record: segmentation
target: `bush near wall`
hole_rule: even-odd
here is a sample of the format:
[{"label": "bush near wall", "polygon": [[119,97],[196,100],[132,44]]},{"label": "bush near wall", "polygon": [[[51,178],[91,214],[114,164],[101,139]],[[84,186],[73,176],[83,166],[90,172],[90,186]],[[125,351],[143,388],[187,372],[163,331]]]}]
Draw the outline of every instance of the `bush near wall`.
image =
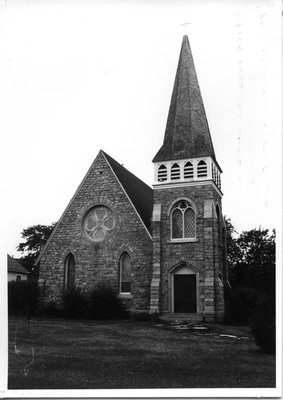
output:
[{"label": "bush near wall", "polygon": [[70,289],[63,291],[63,307],[61,311],[62,316],[66,318],[86,318],[88,311],[88,303],[87,298],[85,294],[80,287],[74,287]]},{"label": "bush near wall", "polygon": [[267,295],[263,295],[258,301],[251,318],[251,330],[254,337],[256,343],[262,351],[266,353],[275,354],[276,344],[276,320],[275,293]]},{"label": "bush near wall", "polygon": [[36,313],[38,297],[38,289],[37,282],[30,280],[24,281],[12,281],[8,282],[8,311],[9,315],[23,315],[29,317]]},{"label": "bush near wall", "polygon": [[95,287],[90,294],[86,294],[81,288],[75,287],[63,292],[63,306],[60,310],[53,305],[45,308],[45,313],[53,314],[55,316],[61,316],[65,318],[101,319],[120,318],[126,316],[126,311],[124,306],[120,299],[117,296],[114,290],[106,283],[101,282]]},{"label": "bush near wall", "polygon": [[227,324],[245,324],[249,323],[254,309],[260,296],[259,292],[251,288],[245,287],[227,288],[226,286],[225,291],[225,311],[224,322]]},{"label": "bush near wall", "polygon": [[101,282],[94,289],[91,293],[90,298],[90,317],[94,319],[99,319],[120,318],[126,316],[126,311],[124,306],[121,300],[119,299],[114,291],[107,283]]}]

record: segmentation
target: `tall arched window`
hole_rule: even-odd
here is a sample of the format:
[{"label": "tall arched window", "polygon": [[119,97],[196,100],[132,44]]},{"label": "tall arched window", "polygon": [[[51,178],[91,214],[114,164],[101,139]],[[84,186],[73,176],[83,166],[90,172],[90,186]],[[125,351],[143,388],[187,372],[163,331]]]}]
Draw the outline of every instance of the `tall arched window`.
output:
[{"label": "tall arched window", "polygon": [[120,262],[120,280],[119,284],[120,288],[120,293],[126,293],[130,294],[131,292],[131,259],[128,253],[124,253],[121,257]]},{"label": "tall arched window", "polygon": [[214,165],[212,162],[211,166],[212,172],[212,178],[216,183],[216,174]]},{"label": "tall arched window", "polygon": [[216,182],[218,187],[221,189],[221,187],[220,174],[217,170],[217,178]]},{"label": "tall arched window", "polygon": [[180,168],[178,164],[176,163],[174,163],[171,168],[171,180],[176,180],[180,179]]},{"label": "tall arched window", "polygon": [[68,290],[72,289],[75,285],[75,259],[72,253],[69,253],[65,260],[64,277],[64,287],[67,291]]},{"label": "tall arched window", "polygon": [[207,175],[207,165],[205,161],[201,160],[201,162],[200,160],[197,166],[197,175],[198,179],[200,177],[206,177]]},{"label": "tall arched window", "polygon": [[171,211],[171,239],[187,239],[196,237],[196,225],[195,212],[190,203],[184,200],[179,200],[173,207]]},{"label": "tall arched window", "polygon": [[167,180],[167,169],[165,165],[163,163],[158,169],[158,181],[161,182]]},{"label": "tall arched window", "polygon": [[184,178],[187,179],[192,179],[194,175],[193,166],[193,164],[192,163],[188,161],[185,165],[184,168]]}]

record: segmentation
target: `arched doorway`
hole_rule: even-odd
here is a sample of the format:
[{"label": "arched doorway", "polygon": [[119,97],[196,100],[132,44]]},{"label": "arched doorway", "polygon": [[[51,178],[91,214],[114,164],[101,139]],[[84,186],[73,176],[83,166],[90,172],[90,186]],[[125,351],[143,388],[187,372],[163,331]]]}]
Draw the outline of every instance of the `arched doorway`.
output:
[{"label": "arched doorway", "polygon": [[170,279],[171,285],[171,312],[176,313],[198,313],[198,273],[193,269],[186,264],[182,263],[171,271],[171,275]]}]

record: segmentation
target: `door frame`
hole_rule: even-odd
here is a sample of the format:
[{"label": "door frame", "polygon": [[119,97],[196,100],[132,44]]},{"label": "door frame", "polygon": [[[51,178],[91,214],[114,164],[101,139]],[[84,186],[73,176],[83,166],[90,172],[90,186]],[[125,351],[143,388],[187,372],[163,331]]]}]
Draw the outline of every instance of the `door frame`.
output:
[{"label": "door frame", "polygon": [[168,281],[169,297],[168,295],[169,305],[169,312],[171,313],[175,313],[174,308],[174,277],[176,274],[189,275],[195,275],[196,277],[196,314],[199,313],[199,275],[198,271],[191,266],[184,262],[182,262],[175,266],[169,271]]}]

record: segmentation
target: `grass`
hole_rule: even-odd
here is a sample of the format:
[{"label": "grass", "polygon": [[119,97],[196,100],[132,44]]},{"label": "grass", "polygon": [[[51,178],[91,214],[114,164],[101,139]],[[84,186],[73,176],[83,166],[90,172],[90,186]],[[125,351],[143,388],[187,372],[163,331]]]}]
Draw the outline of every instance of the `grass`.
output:
[{"label": "grass", "polygon": [[[210,333],[195,333],[187,331],[175,331],[151,322],[126,320],[122,321],[90,321],[43,319],[34,319],[30,321],[30,333],[25,319],[9,318],[9,366],[8,389],[101,389],[144,388],[232,388],[275,387],[275,356],[262,354],[251,339],[238,339],[219,335],[223,333],[248,337],[248,327],[228,327],[212,324]],[[15,350],[21,350],[17,355]]]}]

